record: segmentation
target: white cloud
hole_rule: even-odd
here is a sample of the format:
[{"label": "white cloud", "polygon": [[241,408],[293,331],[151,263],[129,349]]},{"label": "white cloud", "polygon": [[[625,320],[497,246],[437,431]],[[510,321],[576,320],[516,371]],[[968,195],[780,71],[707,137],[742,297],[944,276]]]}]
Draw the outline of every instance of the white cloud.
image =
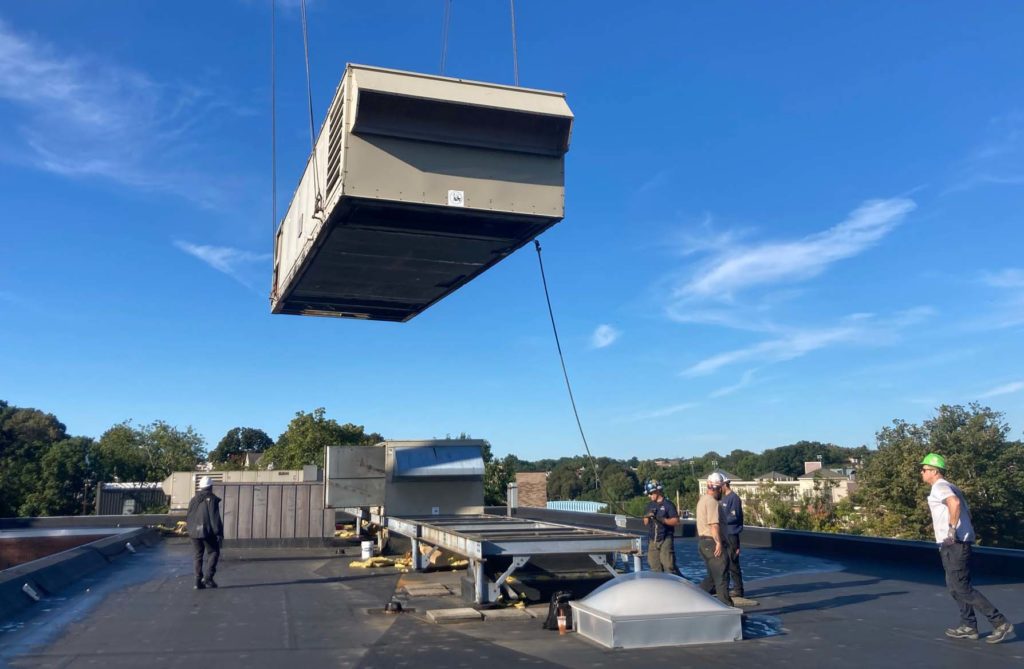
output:
[{"label": "white cloud", "polygon": [[821,274],[832,263],[857,255],[876,243],[892,230],[916,205],[912,200],[901,198],[867,201],[855,210],[842,222],[823,232],[789,242],[770,242],[758,245],[736,246],[723,249],[683,285],[677,287],[673,295],[676,300],[693,301],[712,299],[730,300],[739,292],[757,286],[805,280]]},{"label": "white cloud", "polygon": [[1024,381],[1016,381],[996,387],[980,395],[979,398],[988,398],[1015,393],[1024,390]]},{"label": "white cloud", "polygon": [[69,55],[33,37],[16,34],[9,25],[0,20],[0,101],[11,102],[19,114],[10,124],[2,148],[6,157],[69,178],[102,178],[141,189],[174,193],[204,205],[219,205],[228,195],[220,193],[217,176],[197,167],[197,124],[218,106],[205,92],[195,86],[161,84],[138,70],[79,55]]},{"label": "white cloud", "polygon": [[998,288],[1007,288],[1011,289],[1018,288],[1024,288],[1024,269],[1009,268],[993,273],[986,273],[983,277],[983,281],[990,286]]},{"label": "white cloud", "polygon": [[887,320],[881,320],[869,314],[857,313],[842,319],[838,325],[828,328],[793,330],[779,337],[739,349],[717,354],[700,361],[684,370],[682,374],[688,377],[708,375],[726,367],[740,363],[770,364],[791,360],[831,346],[858,344],[872,346],[895,342],[903,330],[914,327],[935,313],[930,307],[918,307],[897,313]]},{"label": "white cloud", "polygon": [[204,245],[197,245],[182,241],[175,241],[174,245],[181,250],[197,258],[216,270],[228,275],[246,286],[251,287],[244,275],[245,270],[254,263],[266,262],[271,258],[270,254],[258,254],[227,247],[219,247]]},{"label": "white cloud", "polygon": [[715,390],[710,395],[711,398],[718,398],[732,394],[750,385],[753,381],[756,368],[745,371],[738,383]]},{"label": "white cloud", "polygon": [[627,420],[634,421],[639,421],[665,417],[696,408],[700,404],[691,402],[689,403],[683,403],[649,411],[640,412],[633,415]]},{"label": "white cloud", "polygon": [[591,344],[592,348],[599,349],[609,346],[617,340],[621,336],[621,332],[611,326],[606,324],[602,324],[597,327],[591,337]]}]

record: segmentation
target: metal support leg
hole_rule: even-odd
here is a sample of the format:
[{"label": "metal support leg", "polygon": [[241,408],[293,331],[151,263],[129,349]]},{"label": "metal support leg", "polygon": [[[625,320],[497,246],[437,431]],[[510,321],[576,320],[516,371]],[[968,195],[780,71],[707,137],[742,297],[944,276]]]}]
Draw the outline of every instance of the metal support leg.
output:
[{"label": "metal support leg", "polygon": [[419,542],[417,538],[411,538],[411,553],[412,563],[411,565],[414,571],[420,571],[424,568],[423,561],[419,548]]},{"label": "metal support leg", "polygon": [[633,565],[633,570],[636,574],[642,571],[642,556],[638,554],[634,554],[632,557]]},{"label": "metal support leg", "polygon": [[607,558],[605,554],[589,554],[589,557],[597,564],[604,567],[614,578],[619,575],[612,566],[608,564]]},{"label": "metal support leg", "polygon": [[487,586],[483,566],[483,562],[478,560],[471,560],[470,565],[474,575],[475,601],[476,604],[483,604],[487,602]]},{"label": "metal support leg", "polygon": [[529,560],[531,556],[514,556],[511,564],[507,570],[501,574],[501,576],[496,580],[495,585],[498,589],[502,586],[510,575],[517,569],[525,565]]}]

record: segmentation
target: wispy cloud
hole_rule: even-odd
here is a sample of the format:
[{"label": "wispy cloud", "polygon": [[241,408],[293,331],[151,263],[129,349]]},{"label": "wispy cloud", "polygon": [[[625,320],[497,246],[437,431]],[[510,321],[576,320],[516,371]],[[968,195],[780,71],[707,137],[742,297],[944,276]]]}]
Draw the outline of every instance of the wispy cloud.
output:
[{"label": "wispy cloud", "polygon": [[991,119],[984,131],[987,137],[963,162],[954,182],[943,194],[948,194],[972,189],[979,186],[990,185],[1024,185],[1024,171],[1021,166],[1024,155],[1024,112],[1015,111]]},{"label": "wispy cloud", "polygon": [[782,336],[742,348],[710,356],[685,369],[682,374],[688,377],[707,375],[726,367],[741,363],[771,364],[795,359],[831,346],[856,344],[874,346],[897,341],[902,330],[915,326],[934,314],[934,310],[928,307],[918,307],[895,314],[884,320],[869,314],[852,314],[835,326],[827,328],[794,330]]},{"label": "wispy cloud", "polygon": [[1017,381],[995,387],[979,396],[982,399],[1005,395],[1015,393],[1024,390],[1024,381]]},{"label": "wispy cloud", "polygon": [[253,287],[246,277],[246,273],[254,264],[266,262],[270,259],[270,254],[258,254],[227,247],[219,247],[204,245],[197,245],[182,241],[175,241],[174,245],[182,251],[199,259],[214,269],[231,277],[248,288]]},{"label": "wispy cloud", "polygon": [[1010,268],[995,272],[985,273],[982,278],[983,282],[990,286],[998,288],[1008,288],[1012,289],[1017,288],[1024,289],[1024,269]]},{"label": "wispy cloud", "polygon": [[916,208],[914,201],[904,198],[865,201],[843,221],[829,229],[797,240],[769,242],[757,245],[728,247],[719,252],[693,276],[675,289],[674,300],[687,302],[710,299],[730,300],[739,292],[757,286],[806,280],[824,272],[828,266],[838,261],[855,256],[875,244],[900,223],[907,214]]},{"label": "wispy cloud", "polygon": [[124,185],[151,191],[171,192],[207,206],[215,206],[228,196],[219,192],[219,179],[196,166],[197,124],[220,106],[204,90],[192,85],[159,83],[141,71],[78,54],[72,55],[31,36],[18,34],[0,19],[0,101],[7,101],[19,110],[19,116],[6,135],[2,149],[6,159],[20,161],[67,178],[105,178]]},{"label": "wispy cloud", "polygon": [[605,348],[611,345],[621,336],[621,332],[610,325],[602,324],[596,328],[591,337],[591,347],[597,349]]},{"label": "wispy cloud", "polygon": [[699,406],[699,403],[688,402],[652,410],[639,412],[625,419],[628,421],[638,421],[662,418],[693,409]]},{"label": "wispy cloud", "polygon": [[754,379],[755,369],[751,369],[744,372],[738,383],[715,390],[710,395],[711,398],[720,398],[734,393],[751,385]]}]

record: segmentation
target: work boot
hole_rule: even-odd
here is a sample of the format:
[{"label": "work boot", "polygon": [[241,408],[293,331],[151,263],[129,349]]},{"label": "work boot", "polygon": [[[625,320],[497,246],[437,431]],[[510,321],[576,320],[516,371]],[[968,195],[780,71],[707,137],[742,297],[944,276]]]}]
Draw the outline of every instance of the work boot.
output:
[{"label": "work boot", "polygon": [[194,584],[194,589],[198,590],[205,589],[206,585],[204,584],[203,580],[199,579],[197,579]]},{"label": "work boot", "polygon": [[966,625],[960,625],[959,627],[947,629],[945,632],[946,636],[952,638],[976,640],[980,637],[977,629]]},{"label": "work boot", "polygon": [[216,582],[214,581],[212,577],[205,579],[204,582],[205,587],[210,588],[217,588],[218,586]]},{"label": "work boot", "polygon": [[1009,621],[995,627],[993,631],[985,640],[988,643],[993,644],[1002,642],[1008,637],[1013,634],[1014,627]]}]

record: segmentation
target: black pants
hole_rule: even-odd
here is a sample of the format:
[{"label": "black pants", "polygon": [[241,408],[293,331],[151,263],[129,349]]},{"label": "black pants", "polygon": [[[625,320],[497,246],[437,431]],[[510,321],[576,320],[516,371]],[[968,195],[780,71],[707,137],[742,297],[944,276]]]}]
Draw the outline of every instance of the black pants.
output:
[{"label": "black pants", "polygon": [[977,630],[976,609],[982,613],[994,627],[1008,621],[989,601],[986,597],[972,586],[970,570],[971,545],[967,543],[955,543],[949,546],[940,546],[940,554],[945,573],[947,586],[952,596],[959,606],[961,623]]},{"label": "black pants", "polygon": [[208,537],[204,539],[192,539],[194,554],[194,570],[195,578],[197,582],[204,579],[204,552],[207,554],[205,580],[212,580],[215,574],[220,555],[220,540],[216,537]]},{"label": "black pants", "polygon": [[[730,595],[742,597],[744,594],[744,590],[740,560],[740,534],[727,534],[726,537],[725,551],[727,559],[727,569],[726,584],[729,588]],[[731,586],[728,584],[731,579]]]},{"label": "black pants", "polygon": [[720,601],[729,606],[733,606],[726,582],[728,566],[726,552],[727,547],[723,544],[722,553],[717,558],[714,554],[715,548],[715,541],[708,537],[700,537],[698,541],[698,550],[706,565],[707,575],[700,585],[703,590],[714,594]]}]

